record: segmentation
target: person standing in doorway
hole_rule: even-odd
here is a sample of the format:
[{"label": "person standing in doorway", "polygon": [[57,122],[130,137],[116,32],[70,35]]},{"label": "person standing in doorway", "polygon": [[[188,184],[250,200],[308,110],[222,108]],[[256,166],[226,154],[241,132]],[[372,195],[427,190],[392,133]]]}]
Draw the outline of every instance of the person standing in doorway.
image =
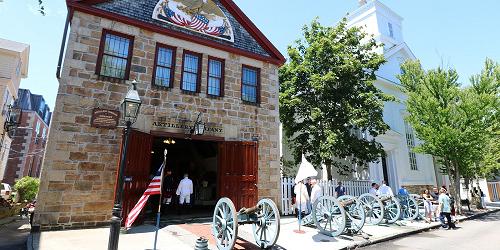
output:
[{"label": "person standing in doorway", "polygon": [[346,188],[343,186],[341,180],[340,182],[339,180],[338,185],[335,189],[336,195],[337,198],[341,196],[346,195]]},{"label": "person standing in doorway", "polygon": [[190,181],[188,174],[184,174],[184,179],[181,180],[178,186],[176,193],[179,199],[179,203],[181,207],[182,206],[190,205],[190,197],[192,193],[193,195],[193,183],[191,179]]},{"label": "person standing in doorway", "polygon": [[394,196],[393,193],[392,189],[387,185],[385,180],[382,181],[382,186],[379,187],[379,195],[382,196]]},{"label": "person standing in doorway", "polygon": [[455,229],[456,227],[451,218],[451,202],[450,198],[446,193],[446,189],[441,187],[440,191],[439,202],[439,210],[442,217],[446,217],[447,221],[447,229]]}]

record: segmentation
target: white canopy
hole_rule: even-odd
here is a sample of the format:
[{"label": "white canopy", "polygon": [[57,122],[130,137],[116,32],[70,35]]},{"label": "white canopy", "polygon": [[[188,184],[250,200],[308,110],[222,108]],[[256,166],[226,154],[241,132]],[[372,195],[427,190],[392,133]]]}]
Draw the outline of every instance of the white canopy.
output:
[{"label": "white canopy", "polygon": [[312,164],[306,160],[306,159],[303,154],[302,156],[302,160],[297,174],[294,181],[296,184],[305,179],[309,177],[314,177],[318,175],[318,174],[317,170],[315,170]]}]

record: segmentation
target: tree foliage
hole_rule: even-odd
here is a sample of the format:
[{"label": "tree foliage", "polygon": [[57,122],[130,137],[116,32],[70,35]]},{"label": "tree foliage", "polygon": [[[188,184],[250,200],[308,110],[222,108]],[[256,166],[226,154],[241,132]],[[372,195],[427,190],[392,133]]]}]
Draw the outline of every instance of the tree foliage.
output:
[{"label": "tree foliage", "polygon": [[[38,4],[39,7],[38,12],[44,16],[45,16],[46,12],[45,11],[45,6],[44,8],[43,0],[37,0]],[[5,0],[0,0],[0,3],[4,1]]]},{"label": "tree foliage", "polygon": [[38,192],[40,182],[39,179],[27,176],[24,177],[16,181],[14,187],[17,191],[17,194],[20,198],[20,200],[26,200],[30,201],[34,199],[36,196]]},{"label": "tree foliage", "polygon": [[[498,151],[498,100],[499,96],[498,79],[498,65],[487,59],[483,72],[471,78],[471,87],[462,88],[458,81],[458,73],[453,69],[446,69],[440,68],[424,71],[418,61],[407,61],[402,66],[402,74],[399,79],[408,98],[406,102],[407,110],[409,114],[406,119],[412,126],[417,136],[423,143],[416,147],[416,151],[433,155],[439,157],[444,164],[443,172],[449,175],[453,183],[451,192],[459,198],[460,177],[472,178],[487,174],[485,168],[481,168],[486,162],[488,151],[492,154]],[[495,168],[495,163],[488,163],[488,166]],[[493,157],[498,160],[498,154]]]},{"label": "tree foliage", "polygon": [[[296,41],[296,45],[288,47],[289,61],[279,70],[280,86],[280,118],[286,135],[289,139],[295,161],[299,162],[303,153],[316,167],[326,165],[328,171],[332,165],[342,174],[352,170],[352,164],[362,165],[377,160],[384,152],[381,145],[373,137],[385,133],[389,126],[382,121],[384,102],[393,99],[389,96],[384,94],[374,86],[373,82],[376,78],[375,73],[385,61],[382,55],[375,53],[379,46],[373,38],[369,37],[358,28],[347,28],[345,17],[336,27],[324,27],[315,19],[310,25],[303,28],[303,39]],[[360,136],[360,134],[368,135],[372,136]]]}]

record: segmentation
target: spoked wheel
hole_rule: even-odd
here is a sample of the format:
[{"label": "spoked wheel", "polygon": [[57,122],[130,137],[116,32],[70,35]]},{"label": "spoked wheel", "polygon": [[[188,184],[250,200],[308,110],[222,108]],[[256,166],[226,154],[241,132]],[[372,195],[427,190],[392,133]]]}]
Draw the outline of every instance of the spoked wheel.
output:
[{"label": "spoked wheel", "polygon": [[337,236],[344,232],[346,224],[345,217],[346,219],[346,213],[344,209],[341,205],[338,200],[333,197],[329,196],[324,196],[317,199],[313,206],[313,219],[315,224],[317,228],[322,234],[333,237]]},{"label": "spoked wheel", "polygon": [[414,194],[411,194],[411,198],[412,197],[416,200],[418,209],[418,215],[416,219],[426,219],[425,210],[424,198],[422,196]]},{"label": "spoked wheel", "polygon": [[386,222],[390,224],[394,223],[400,218],[401,214],[401,207],[400,203],[398,199],[394,197],[390,197],[392,198],[387,200],[384,203],[384,218],[388,221]]},{"label": "spoked wheel", "polygon": [[402,217],[405,220],[414,220],[419,216],[418,205],[417,201],[411,196],[408,195],[400,198],[401,203]]},{"label": "spoked wheel", "polygon": [[277,241],[280,230],[280,216],[277,207],[273,201],[269,199],[261,199],[257,205],[261,210],[257,213],[257,223],[253,223],[253,232],[256,243],[259,247],[263,249],[267,249],[273,246]]},{"label": "spoked wheel", "polygon": [[365,211],[366,216],[366,220],[365,223],[372,225],[377,225],[382,222],[382,221],[384,217],[384,206],[382,202],[379,198],[374,195],[367,193],[365,193],[358,198],[362,205]]},{"label": "spoked wheel", "polygon": [[356,232],[356,233],[360,231],[363,227],[365,223],[366,218],[365,211],[362,204],[356,197],[348,195],[345,195],[338,198],[338,201],[342,202],[355,201],[352,203],[344,206],[347,216],[347,218],[351,220],[351,227],[352,231]]},{"label": "spoked wheel", "polygon": [[230,250],[234,247],[236,240],[237,236],[238,224],[236,211],[235,207],[233,203],[230,199],[224,197],[219,200],[216,205],[214,210],[212,228],[212,232],[215,238],[216,243],[218,250]]}]

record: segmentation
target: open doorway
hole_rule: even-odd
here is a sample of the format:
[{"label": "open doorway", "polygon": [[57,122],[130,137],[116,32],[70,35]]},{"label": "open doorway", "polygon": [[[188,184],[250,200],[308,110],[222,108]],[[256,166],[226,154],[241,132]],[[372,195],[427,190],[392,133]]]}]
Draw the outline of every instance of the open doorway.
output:
[{"label": "open doorway", "polygon": [[[162,220],[182,220],[209,217],[212,215],[214,207],[217,201],[218,161],[218,142],[174,138],[168,137],[154,137],[151,153],[151,169],[150,173],[154,174],[161,165],[163,161],[164,149],[168,150],[164,175],[164,196],[162,208]],[[180,182],[184,177],[186,173],[193,184],[193,193],[190,197],[190,204],[181,206],[178,197],[175,193]],[[159,200],[157,197],[152,197],[150,204],[152,208],[157,207]],[[152,215],[156,212],[153,208]],[[170,201],[168,197],[172,198]]]}]

